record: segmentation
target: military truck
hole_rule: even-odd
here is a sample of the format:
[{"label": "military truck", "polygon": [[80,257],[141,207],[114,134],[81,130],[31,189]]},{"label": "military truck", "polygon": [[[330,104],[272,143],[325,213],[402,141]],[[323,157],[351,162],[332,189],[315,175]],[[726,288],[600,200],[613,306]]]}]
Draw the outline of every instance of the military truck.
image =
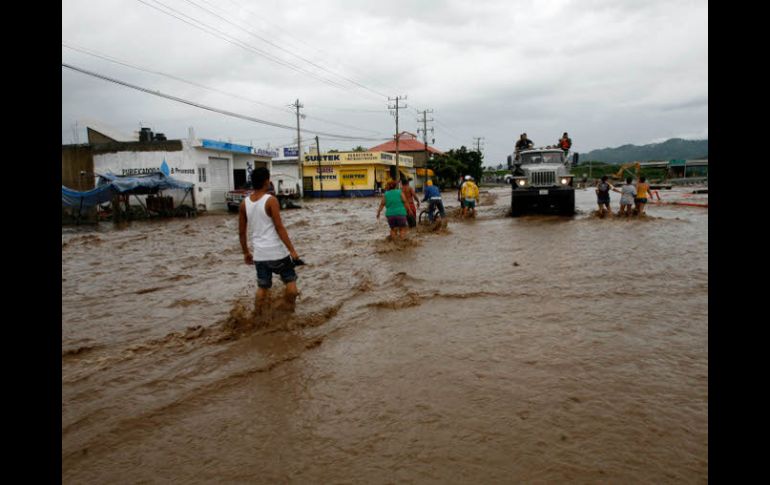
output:
[{"label": "military truck", "polygon": [[512,173],[510,180],[512,187],[512,196],[511,215],[515,217],[528,213],[554,213],[562,215],[573,215],[575,211],[575,196],[573,184],[573,177],[570,173],[570,162],[565,152],[558,148],[526,148],[508,157],[509,167]]}]

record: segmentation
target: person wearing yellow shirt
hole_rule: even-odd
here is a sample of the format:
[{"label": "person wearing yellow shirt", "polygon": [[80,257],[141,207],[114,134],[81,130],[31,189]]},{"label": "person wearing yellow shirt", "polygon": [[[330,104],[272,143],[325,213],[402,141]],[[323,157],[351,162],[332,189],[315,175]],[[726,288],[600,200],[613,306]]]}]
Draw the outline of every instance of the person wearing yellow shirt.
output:
[{"label": "person wearing yellow shirt", "polygon": [[636,190],[637,192],[634,201],[637,207],[637,214],[641,216],[645,215],[644,208],[648,201],[648,197],[650,190],[650,185],[646,182],[646,178],[643,176],[639,178],[639,182],[636,186]]},{"label": "person wearing yellow shirt", "polygon": [[476,216],[476,206],[479,200],[479,191],[478,187],[474,182],[473,177],[467,174],[466,180],[461,189],[463,209],[462,216],[464,219],[469,209],[470,209],[472,218]]}]

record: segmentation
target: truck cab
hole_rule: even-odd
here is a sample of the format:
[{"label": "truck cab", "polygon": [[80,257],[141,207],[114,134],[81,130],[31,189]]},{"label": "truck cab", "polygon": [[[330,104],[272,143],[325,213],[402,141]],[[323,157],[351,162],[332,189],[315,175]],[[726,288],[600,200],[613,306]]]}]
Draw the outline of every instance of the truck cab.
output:
[{"label": "truck cab", "polygon": [[573,215],[575,211],[575,199],[573,183],[573,177],[570,173],[570,161],[563,150],[556,148],[528,148],[520,151],[509,158],[509,166],[512,172],[510,180],[512,187],[512,200],[511,215],[515,217],[527,213],[556,213],[562,215]]},{"label": "truck cab", "polygon": [[[285,175],[281,175],[271,180],[271,187],[269,193],[273,195],[278,199],[281,209],[293,208],[299,207],[292,202],[300,199],[299,186],[296,178]],[[229,212],[238,212],[241,201],[253,191],[249,183],[245,188],[228,191],[225,196],[227,206]]]}]

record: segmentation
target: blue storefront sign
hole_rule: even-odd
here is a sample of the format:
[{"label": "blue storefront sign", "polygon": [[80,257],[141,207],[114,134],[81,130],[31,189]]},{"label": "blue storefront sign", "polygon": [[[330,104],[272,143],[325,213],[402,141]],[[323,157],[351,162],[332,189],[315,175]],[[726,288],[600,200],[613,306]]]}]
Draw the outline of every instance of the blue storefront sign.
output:
[{"label": "blue storefront sign", "polygon": [[296,148],[285,148],[287,147],[283,148],[283,156],[286,157],[297,157],[298,155],[298,149]]},{"label": "blue storefront sign", "polygon": [[206,148],[249,154],[253,153],[252,152],[252,148],[248,146],[241,145],[230,143],[218,141],[202,139],[202,146]]}]

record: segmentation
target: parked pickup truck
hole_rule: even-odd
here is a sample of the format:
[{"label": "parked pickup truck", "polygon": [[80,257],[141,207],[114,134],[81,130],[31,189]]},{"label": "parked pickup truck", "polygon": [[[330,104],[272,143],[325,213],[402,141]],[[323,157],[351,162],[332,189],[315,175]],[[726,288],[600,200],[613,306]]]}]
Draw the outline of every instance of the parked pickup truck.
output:
[{"label": "parked pickup truck", "polygon": [[[278,190],[271,179],[271,186],[270,193],[277,197],[280,204],[281,209],[297,207],[292,201],[300,199],[299,187],[295,180],[288,177],[282,176],[278,181]],[[249,184],[246,188],[229,191],[225,195],[228,211],[233,212],[238,212],[241,201],[253,191]]]}]

